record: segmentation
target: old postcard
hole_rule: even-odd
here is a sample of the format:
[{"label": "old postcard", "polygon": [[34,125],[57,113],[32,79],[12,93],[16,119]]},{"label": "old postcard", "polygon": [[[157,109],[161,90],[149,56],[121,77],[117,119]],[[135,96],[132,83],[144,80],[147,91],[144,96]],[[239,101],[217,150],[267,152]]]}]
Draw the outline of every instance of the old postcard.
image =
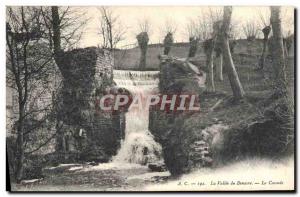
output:
[{"label": "old postcard", "polygon": [[294,113],[295,89],[295,8],[283,6],[102,6],[6,6],[6,117],[7,189],[13,192],[64,191],[121,192],[188,191],[295,191],[295,117]]}]

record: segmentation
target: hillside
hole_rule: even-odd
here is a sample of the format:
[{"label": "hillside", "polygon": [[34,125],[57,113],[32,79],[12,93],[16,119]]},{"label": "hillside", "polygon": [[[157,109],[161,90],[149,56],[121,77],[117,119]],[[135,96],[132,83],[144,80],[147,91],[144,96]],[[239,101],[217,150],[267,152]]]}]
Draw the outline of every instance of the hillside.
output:
[{"label": "hillside", "polygon": [[[116,50],[114,55],[115,61],[114,59],[115,69],[134,70],[138,69],[139,60],[140,54],[140,50],[137,46],[136,48],[121,50]],[[236,46],[234,50],[234,54],[239,54],[243,55],[247,54],[252,55],[259,55],[262,49],[262,40],[256,40],[252,42],[248,42],[246,39],[241,39],[237,41]],[[158,70],[159,63],[158,56],[163,53],[163,48],[162,44],[153,44],[149,45],[147,55],[147,67],[146,65],[147,70]],[[170,55],[176,57],[183,58],[187,57],[189,49],[189,43],[175,43],[171,50]],[[205,55],[203,49],[203,42],[201,42],[196,55],[196,59],[201,61],[205,61]]]}]

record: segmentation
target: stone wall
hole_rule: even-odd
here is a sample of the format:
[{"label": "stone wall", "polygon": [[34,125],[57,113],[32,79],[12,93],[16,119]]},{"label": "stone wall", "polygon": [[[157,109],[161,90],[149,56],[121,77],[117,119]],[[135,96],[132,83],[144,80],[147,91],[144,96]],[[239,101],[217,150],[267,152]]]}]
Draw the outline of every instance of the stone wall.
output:
[{"label": "stone wall", "polygon": [[61,99],[58,105],[58,129],[60,132],[57,139],[57,148],[58,152],[76,153],[77,159],[81,159],[87,161],[107,161],[111,156],[115,154],[119,146],[122,133],[125,127],[124,112],[103,112],[97,108],[97,101],[113,87],[113,60],[111,55],[108,51],[93,47],[92,48],[76,49],[65,53],[63,61],[64,68],[61,70],[63,78],[63,87],[60,92]]}]

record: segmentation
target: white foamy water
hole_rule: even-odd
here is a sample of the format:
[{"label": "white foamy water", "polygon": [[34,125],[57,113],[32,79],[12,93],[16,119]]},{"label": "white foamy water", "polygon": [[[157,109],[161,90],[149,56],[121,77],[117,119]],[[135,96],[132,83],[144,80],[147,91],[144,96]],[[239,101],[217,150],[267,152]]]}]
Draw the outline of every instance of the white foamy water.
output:
[{"label": "white foamy water", "polygon": [[171,175],[169,171],[164,171],[166,172],[153,172],[145,173],[137,175],[130,176],[126,179],[128,180],[139,179],[146,180],[150,180],[154,177],[169,177]]},{"label": "white foamy water", "polygon": [[142,169],[147,170],[147,167],[145,166],[141,166],[140,164],[122,163],[110,162],[112,163],[101,163],[96,166],[88,167],[89,168],[84,168],[83,171],[95,171],[112,170],[121,170],[138,169]]},{"label": "white foamy water", "polygon": [[[121,147],[117,154],[112,160],[113,163],[132,163],[145,165],[145,164],[154,162],[158,162],[162,160],[161,155],[161,145],[154,141],[152,134],[148,131],[149,117],[149,108],[141,107],[131,107],[126,114],[126,120],[125,137],[121,143]],[[134,97],[138,95],[141,99],[142,103],[146,103],[145,98],[156,90],[158,85],[158,71],[128,71],[114,70],[114,80],[117,84],[118,87],[122,87],[128,89],[132,93]]]}]

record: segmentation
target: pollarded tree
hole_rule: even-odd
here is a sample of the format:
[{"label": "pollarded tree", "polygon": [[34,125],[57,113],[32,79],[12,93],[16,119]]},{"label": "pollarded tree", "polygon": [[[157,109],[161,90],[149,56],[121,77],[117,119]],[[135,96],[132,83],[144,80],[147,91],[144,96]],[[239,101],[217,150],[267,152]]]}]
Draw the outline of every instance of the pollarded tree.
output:
[{"label": "pollarded tree", "polygon": [[139,66],[140,70],[145,70],[146,66],[146,58],[148,46],[149,38],[150,23],[149,20],[145,19],[144,20],[139,22],[139,28],[140,32],[136,37],[139,46],[141,51],[140,61]]},{"label": "pollarded tree", "polygon": [[190,48],[189,49],[188,58],[196,57],[195,56],[198,49],[199,39],[200,38],[193,36],[195,37],[189,37]]},{"label": "pollarded tree", "polygon": [[267,46],[268,41],[270,32],[271,31],[271,27],[269,26],[265,26],[262,30],[264,36],[263,41],[263,48],[261,56],[259,62],[259,69],[263,69],[264,68],[265,60],[266,56]]},{"label": "pollarded tree", "polygon": [[258,34],[258,28],[257,30],[258,25],[254,22],[256,21],[248,21],[247,23],[242,26],[243,32],[245,36],[248,41],[254,41],[256,38]]},{"label": "pollarded tree", "polygon": [[268,43],[269,37],[271,31],[271,27],[269,23],[270,22],[267,22],[266,16],[265,16],[260,12],[259,11],[260,21],[261,19],[262,28],[261,30],[263,34],[263,47],[262,51],[258,64],[258,69],[263,70],[265,62],[267,50]]},{"label": "pollarded tree", "polygon": [[163,43],[164,45],[164,55],[168,55],[174,42],[173,33],[169,32],[168,32],[164,39]]},{"label": "pollarded tree", "polygon": [[189,50],[188,54],[188,58],[190,58],[194,57],[198,49],[198,45],[200,40],[198,34],[197,36],[198,28],[196,20],[190,19],[188,23],[186,28],[189,40],[190,47]]},{"label": "pollarded tree", "polygon": [[224,7],[223,16],[223,20],[221,28],[221,32],[220,30],[219,35],[221,41],[224,63],[233,94],[234,98],[237,99],[241,99],[243,98],[245,93],[244,92],[242,85],[239,79],[238,74],[235,68],[232,57],[229,44],[229,35],[231,19],[232,11],[232,7],[230,6],[226,6]]},{"label": "pollarded tree", "polygon": [[171,20],[166,20],[165,24],[165,28],[164,32],[163,32],[165,36],[163,41],[164,49],[164,55],[168,55],[174,42],[174,35],[176,31],[176,28],[174,24]]}]

